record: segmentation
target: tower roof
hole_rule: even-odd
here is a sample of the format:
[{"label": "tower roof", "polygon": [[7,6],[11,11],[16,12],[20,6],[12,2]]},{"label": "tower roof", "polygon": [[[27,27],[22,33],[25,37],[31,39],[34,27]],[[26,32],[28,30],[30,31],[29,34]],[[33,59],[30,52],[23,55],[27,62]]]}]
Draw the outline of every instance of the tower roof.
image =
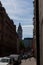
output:
[{"label": "tower roof", "polygon": [[18,30],[22,30],[21,22],[20,24],[19,22]]}]

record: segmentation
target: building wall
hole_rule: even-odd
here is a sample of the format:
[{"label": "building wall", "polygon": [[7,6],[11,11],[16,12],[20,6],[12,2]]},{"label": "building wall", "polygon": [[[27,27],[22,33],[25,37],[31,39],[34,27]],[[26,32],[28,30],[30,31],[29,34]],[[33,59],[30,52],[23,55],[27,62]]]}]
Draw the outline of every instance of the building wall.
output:
[{"label": "building wall", "polygon": [[29,48],[27,47],[32,48],[33,38],[24,38],[24,44],[26,48]]},{"label": "building wall", "polygon": [[33,40],[34,52],[34,56],[37,57],[37,48],[36,37],[36,0],[34,0],[33,3],[34,10],[33,13],[34,11],[33,23],[34,27],[33,32]]},{"label": "building wall", "polygon": [[43,65],[43,0],[39,0],[39,26],[40,38],[40,65]]},{"label": "building wall", "polygon": [[13,21],[14,20],[11,20],[6,12],[5,8],[3,6],[2,7],[0,2],[0,4],[0,49],[1,53],[0,51],[0,56],[7,55],[9,55],[11,53],[17,53],[17,37],[16,30],[16,26]]},{"label": "building wall", "polygon": [[[40,45],[40,65],[43,65],[43,0],[38,0],[39,5],[38,3],[39,7],[39,35],[40,43],[39,41]],[[35,1],[36,0],[34,0],[34,1]],[[36,8],[35,7],[35,9],[36,9]],[[36,11],[36,13],[37,13],[37,12]]]}]

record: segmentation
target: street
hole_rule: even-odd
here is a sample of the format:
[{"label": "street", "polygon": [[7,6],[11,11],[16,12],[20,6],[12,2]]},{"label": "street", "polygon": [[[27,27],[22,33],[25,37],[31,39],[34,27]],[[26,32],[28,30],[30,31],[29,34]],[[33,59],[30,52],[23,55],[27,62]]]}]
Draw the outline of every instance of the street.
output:
[{"label": "street", "polygon": [[38,65],[36,63],[36,59],[32,57],[31,59],[22,60],[22,61],[21,65]]}]

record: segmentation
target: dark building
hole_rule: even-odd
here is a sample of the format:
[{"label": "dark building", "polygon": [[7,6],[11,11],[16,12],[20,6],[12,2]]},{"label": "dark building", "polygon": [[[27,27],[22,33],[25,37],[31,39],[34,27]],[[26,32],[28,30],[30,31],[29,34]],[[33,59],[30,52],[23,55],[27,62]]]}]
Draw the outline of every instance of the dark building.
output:
[{"label": "dark building", "polygon": [[17,39],[16,26],[13,21],[13,20],[9,18],[8,14],[7,14],[5,9],[2,5],[0,1],[0,56],[3,56],[8,55],[13,53],[17,53]]},{"label": "dark building", "polygon": [[27,48],[29,48],[27,47],[32,48],[33,40],[33,38],[24,38],[24,41],[23,39],[25,47]]},{"label": "dark building", "polygon": [[36,35],[36,0],[33,1],[34,12],[33,23],[34,28],[33,31],[33,45],[34,53],[34,57],[37,57],[37,47],[36,38],[37,40]]}]

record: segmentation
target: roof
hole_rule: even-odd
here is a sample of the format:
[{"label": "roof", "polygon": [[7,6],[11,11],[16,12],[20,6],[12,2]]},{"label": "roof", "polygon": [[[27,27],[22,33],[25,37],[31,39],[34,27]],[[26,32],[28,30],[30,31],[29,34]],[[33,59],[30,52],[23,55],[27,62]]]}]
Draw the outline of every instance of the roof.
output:
[{"label": "roof", "polygon": [[32,38],[23,38],[26,39],[34,39]]},{"label": "roof", "polygon": [[18,57],[20,55],[18,55],[12,54],[14,55],[10,55],[10,57]]}]

